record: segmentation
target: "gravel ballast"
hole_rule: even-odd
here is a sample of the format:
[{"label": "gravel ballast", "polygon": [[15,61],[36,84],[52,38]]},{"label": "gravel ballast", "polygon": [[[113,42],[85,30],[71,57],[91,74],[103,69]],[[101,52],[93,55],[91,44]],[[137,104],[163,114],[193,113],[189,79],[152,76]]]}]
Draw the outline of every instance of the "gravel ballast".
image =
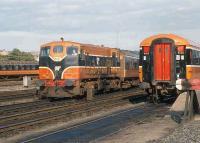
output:
[{"label": "gravel ballast", "polygon": [[179,127],[172,132],[172,133],[165,137],[159,140],[154,142],[155,143],[200,143],[200,121],[193,121],[189,123],[187,123]]}]

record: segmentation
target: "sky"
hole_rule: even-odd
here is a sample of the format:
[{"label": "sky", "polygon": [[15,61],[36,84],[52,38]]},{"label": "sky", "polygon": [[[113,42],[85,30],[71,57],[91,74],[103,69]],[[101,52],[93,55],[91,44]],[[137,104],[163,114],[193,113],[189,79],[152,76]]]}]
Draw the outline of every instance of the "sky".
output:
[{"label": "sky", "polygon": [[196,0],[52,0],[54,1],[46,0],[0,0],[0,49],[12,50],[14,48],[18,48],[25,51],[39,51],[40,45],[48,42],[60,40],[60,37],[64,37],[67,42],[69,40],[84,43],[102,45],[130,50],[138,50],[140,42],[145,38],[154,34],[165,33],[173,33],[194,41],[200,42],[200,1]]}]

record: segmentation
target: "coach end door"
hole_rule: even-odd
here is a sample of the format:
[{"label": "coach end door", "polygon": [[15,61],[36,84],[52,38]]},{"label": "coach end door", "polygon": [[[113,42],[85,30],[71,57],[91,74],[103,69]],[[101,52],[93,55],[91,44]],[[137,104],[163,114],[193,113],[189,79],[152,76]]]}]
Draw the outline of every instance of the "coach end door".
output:
[{"label": "coach end door", "polygon": [[171,44],[169,43],[159,43],[154,45],[154,52],[153,50],[154,57],[153,61],[154,65],[154,80],[159,81],[170,81],[171,79],[171,65],[172,67],[171,62]]}]

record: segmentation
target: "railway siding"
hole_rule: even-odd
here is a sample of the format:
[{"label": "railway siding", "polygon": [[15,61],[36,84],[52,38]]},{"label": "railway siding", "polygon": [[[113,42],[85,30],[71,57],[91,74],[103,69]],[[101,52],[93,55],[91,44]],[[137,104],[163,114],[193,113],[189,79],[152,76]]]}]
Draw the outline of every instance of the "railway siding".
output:
[{"label": "railway siding", "polygon": [[90,115],[103,109],[111,108],[117,106],[119,106],[125,104],[130,101],[126,100],[121,100],[121,99],[129,97],[129,96],[145,94],[144,93],[143,91],[138,91],[136,92],[131,94],[130,92],[129,94],[125,93],[117,96],[113,96],[109,98],[108,97],[100,98],[97,100],[91,102],[87,102],[80,104],[80,103],[69,106],[65,105],[63,107],[59,107],[49,108],[49,110],[45,109],[44,109],[40,111],[26,113],[23,114],[25,115],[19,114],[15,115],[8,117],[2,117],[1,123],[0,134],[1,136],[5,136],[9,135],[14,132],[21,130],[25,130],[42,125],[51,123],[65,120],[65,121],[77,118],[77,117],[86,116]]},{"label": "railway siding", "polygon": [[1,91],[0,94],[0,107],[2,107],[6,105],[10,105],[22,102],[29,102],[29,100],[32,101],[36,100],[35,91],[36,93],[35,89],[29,89],[31,90],[27,90],[11,91]]}]

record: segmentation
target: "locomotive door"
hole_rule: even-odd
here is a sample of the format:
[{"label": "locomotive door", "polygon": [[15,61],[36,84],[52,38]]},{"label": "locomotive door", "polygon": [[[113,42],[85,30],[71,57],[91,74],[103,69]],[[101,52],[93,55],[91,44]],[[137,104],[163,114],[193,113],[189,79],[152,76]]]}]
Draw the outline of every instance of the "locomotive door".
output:
[{"label": "locomotive door", "polygon": [[167,43],[163,43],[159,44],[155,44],[154,51],[154,79],[158,81],[167,81],[171,80],[171,72],[170,74],[171,68],[171,44]]}]

